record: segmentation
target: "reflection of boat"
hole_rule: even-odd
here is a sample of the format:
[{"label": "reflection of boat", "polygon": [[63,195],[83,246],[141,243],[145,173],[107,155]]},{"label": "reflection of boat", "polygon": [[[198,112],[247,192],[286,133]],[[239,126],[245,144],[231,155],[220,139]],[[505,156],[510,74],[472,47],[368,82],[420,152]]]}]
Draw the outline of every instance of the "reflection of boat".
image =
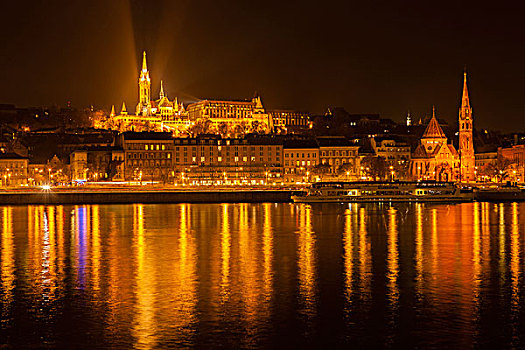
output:
[{"label": "reflection of boat", "polygon": [[393,202],[458,202],[469,201],[473,200],[473,193],[472,189],[461,189],[450,182],[423,181],[419,182],[320,182],[312,184],[310,188],[303,195],[297,196],[292,196],[293,201],[298,203],[329,202],[380,202],[384,201]]}]

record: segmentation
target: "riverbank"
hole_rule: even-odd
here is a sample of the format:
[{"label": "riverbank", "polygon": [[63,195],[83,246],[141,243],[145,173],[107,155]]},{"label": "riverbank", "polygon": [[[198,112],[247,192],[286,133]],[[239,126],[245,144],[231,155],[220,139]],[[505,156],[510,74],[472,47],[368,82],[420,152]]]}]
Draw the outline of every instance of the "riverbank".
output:
[{"label": "riverbank", "polygon": [[291,202],[292,190],[246,190],[224,189],[214,191],[206,190],[177,190],[155,189],[145,190],[120,189],[116,190],[96,190],[38,191],[16,192],[12,191],[0,192],[0,205],[54,204],[116,204],[139,203],[254,203],[271,202],[276,203]]}]

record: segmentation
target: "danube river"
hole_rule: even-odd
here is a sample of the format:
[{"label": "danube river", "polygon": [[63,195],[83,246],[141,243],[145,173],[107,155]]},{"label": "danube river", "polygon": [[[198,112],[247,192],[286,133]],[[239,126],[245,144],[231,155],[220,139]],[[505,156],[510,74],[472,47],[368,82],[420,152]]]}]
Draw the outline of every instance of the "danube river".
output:
[{"label": "danube river", "polygon": [[492,347],[496,348],[525,347],[525,204],[464,203],[460,204],[353,204],[349,205],[259,204],[218,204],[27,206],[0,207],[1,242],[0,247],[0,347],[135,348],[141,349],[175,347],[222,348],[356,347],[361,348],[394,347]]}]

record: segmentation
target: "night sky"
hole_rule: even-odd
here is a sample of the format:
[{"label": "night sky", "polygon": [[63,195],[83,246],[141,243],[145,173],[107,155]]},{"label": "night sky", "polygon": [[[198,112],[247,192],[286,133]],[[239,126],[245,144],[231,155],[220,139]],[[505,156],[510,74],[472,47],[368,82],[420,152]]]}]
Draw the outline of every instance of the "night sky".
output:
[{"label": "night sky", "polygon": [[485,6],[480,2],[377,1],[313,2],[277,1],[273,2],[253,1],[42,1],[3,1],[0,10],[0,103],[12,103],[18,106],[64,105],[69,101],[76,107],[94,106],[108,110],[114,103],[118,109],[124,99],[132,110],[137,102],[138,69],[142,51],[147,50],[154,97],[158,96],[161,78],[170,98],[177,96],[187,102],[205,98],[246,99],[258,92],[267,108],[288,108],[323,114],[329,106],[343,106],[351,113],[377,113],[401,122],[409,109],[414,119],[430,114],[434,104],[439,118],[456,123],[465,64],[469,75],[469,86],[476,127],[512,131],[525,130],[524,109],[525,48],[521,3],[493,2]]}]

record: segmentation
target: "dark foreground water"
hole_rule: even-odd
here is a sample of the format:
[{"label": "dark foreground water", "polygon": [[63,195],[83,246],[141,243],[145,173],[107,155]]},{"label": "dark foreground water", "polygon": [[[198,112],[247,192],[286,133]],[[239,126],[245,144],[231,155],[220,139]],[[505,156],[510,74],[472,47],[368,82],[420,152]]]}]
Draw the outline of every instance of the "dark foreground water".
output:
[{"label": "dark foreground water", "polygon": [[352,347],[363,348],[394,347],[514,348],[525,347],[525,301],[524,272],[525,204],[466,203],[457,205],[411,204],[380,205],[226,204],[44,206],[0,207],[1,253],[0,296],[0,348],[39,347],[62,348],[165,348],[169,347],[228,348]]}]

